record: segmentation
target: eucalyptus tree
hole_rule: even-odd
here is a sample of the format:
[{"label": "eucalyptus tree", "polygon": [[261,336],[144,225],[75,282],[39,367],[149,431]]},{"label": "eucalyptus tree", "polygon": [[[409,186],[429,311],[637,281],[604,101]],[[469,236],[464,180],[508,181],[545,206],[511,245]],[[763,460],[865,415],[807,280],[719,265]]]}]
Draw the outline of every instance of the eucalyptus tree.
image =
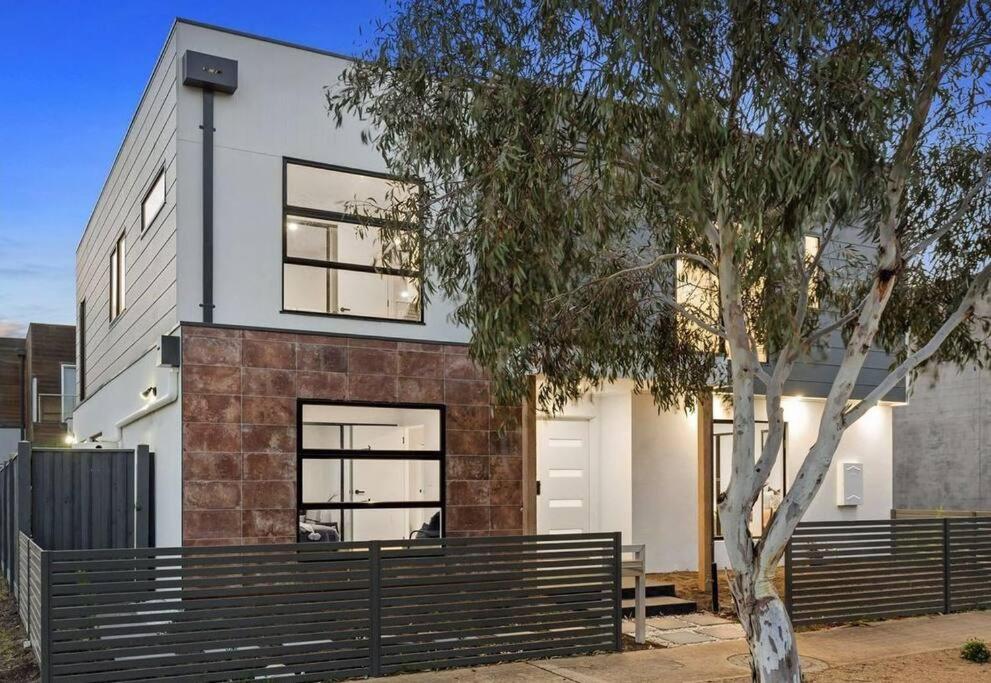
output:
[{"label": "eucalyptus tree", "polygon": [[[401,248],[396,258],[422,260],[427,273],[426,296],[441,294],[458,302],[453,317],[472,331],[471,356],[488,370],[505,400],[520,400],[533,372],[543,375],[539,401],[550,410],[599,382],[629,377],[663,409],[682,406],[715,386],[732,396],[734,428],[731,479],[717,506],[733,571],[732,592],[750,646],[755,680],[799,681],[800,666],[791,624],[772,581],[789,537],[820,488],[843,432],[909,374],[928,362],[988,363],[988,323],[977,303],[987,298],[991,250],[987,83],[989,20],[982,2],[898,0],[637,1],[547,0],[402,0],[377,28],[373,50],[327,88],[328,105],[339,126],[344,116],[364,116],[366,141],[377,148],[394,174],[420,179],[419,191],[390,198],[394,221],[418,225],[418,248]],[[844,346],[815,440],[762,538],[754,539],[748,526],[749,514],[777,458],[784,433],[782,391],[795,366],[832,338]],[[868,396],[853,400],[854,385],[872,346],[895,355],[889,375]],[[764,395],[770,431],[762,450],[754,447],[755,398]],[[818,252],[804,248],[809,233],[820,240]]]}]

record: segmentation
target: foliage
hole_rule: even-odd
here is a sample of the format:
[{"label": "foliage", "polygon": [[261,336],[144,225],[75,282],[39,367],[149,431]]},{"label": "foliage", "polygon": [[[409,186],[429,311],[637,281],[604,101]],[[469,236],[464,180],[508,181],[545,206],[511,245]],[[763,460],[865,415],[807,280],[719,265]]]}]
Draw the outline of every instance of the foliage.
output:
[{"label": "foliage", "polygon": [[[419,248],[400,248],[412,266],[425,265],[427,294],[455,302],[454,319],[472,331],[471,356],[489,370],[502,400],[518,402],[535,372],[542,375],[540,402],[552,410],[600,382],[629,377],[662,408],[683,405],[714,386],[731,389],[735,424],[730,482],[718,503],[725,543],[734,571],[732,590],[760,680],[798,680],[800,666],[787,613],[771,581],[788,539],[822,484],[843,432],[910,372],[937,360],[983,365],[991,361],[991,316],[986,307],[991,276],[991,217],[988,77],[991,23],[984,3],[973,0],[690,0],[400,0],[393,17],[378,28],[375,51],[346,69],[326,95],[337,124],[354,114],[367,120],[366,141],[376,146],[393,174],[419,180],[419,191],[388,198],[393,226],[417,225]],[[753,538],[746,521],[779,453],[785,429],[781,396],[794,367],[828,348],[840,353],[816,438],[760,540]],[[853,398],[868,353],[877,346],[894,355],[896,367],[866,397]],[[755,458],[755,398],[765,396],[768,427],[761,454]],[[820,241],[817,250],[805,246],[810,233]]]},{"label": "foliage", "polygon": [[[704,342],[721,318],[673,298],[674,254],[691,254],[696,268],[714,268],[718,254],[710,235],[713,224],[736,232],[734,260],[752,343],[779,350],[800,326],[807,356],[833,336],[814,332],[855,307],[872,285],[879,223],[893,209],[905,255],[934,235],[986,167],[980,146],[986,114],[987,20],[981,3],[967,4],[954,24],[944,75],[918,144],[902,150],[898,139],[913,121],[939,10],[928,2],[781,0],[760,3],[560,0],[401,0],[392,17],[378,28],[376,49],[327,90],[329,106],[337,117],[359,113],[369,122],[367,135],[395,174],[422,179],[423,188],[397,209],[421,225],[429,295],[442,294],[459,302],[454,318],[472,331],[472,356],[489,368],[506,399],[520,398],[526,376],[538,368],[546,378],[544,402],[559,405],[596,382],[625,376],[652,392],[661,408],[677,405],[709,386],[728,381],[719,346]],[[907,339],[928,340],[960,299],[975,272],[991,255],[988,194],[983,188],[951,228],[913,260],[906,259],[875,342],[904,358]],[[933,360],[988,362],[987,319],[977,336],[956,331]],[[802,240],[807,232],[821,235],[825,256],[815,263],[803,257]],[[898,160],[906,162],[906,189],[895,203],[889,173]],[[805,305],[808,279],[818,306]]]},{"label": "foliage", "polygon": [[970,639],[964,643],[961,649],[961,657],[966,660],[977,663],[987,663],[991,658],[991,651],[985,643],[979,639]]}]

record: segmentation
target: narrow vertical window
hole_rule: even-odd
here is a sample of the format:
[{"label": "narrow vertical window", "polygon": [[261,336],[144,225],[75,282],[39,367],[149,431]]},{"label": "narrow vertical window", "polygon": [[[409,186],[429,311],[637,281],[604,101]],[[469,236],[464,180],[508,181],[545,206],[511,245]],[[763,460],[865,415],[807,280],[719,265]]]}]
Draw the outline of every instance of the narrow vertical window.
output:
[{"label": "narrow vertical window", "polygon": [[78,390],[77,394],[79,403],[85,399],[85,359],[86,349],[85,345],[86,331],[86,304],[85,300],[81,300],[79,304],[77,329],[78,339],[78,354],[77,363],[78,371],[77,376],[78,386]]},{"label": "narrow vertical window", "polygon": [[[804,254],[807,266],[812,264],[819,256],[821,245],[820,238],[815,235],[805,235],[803,241],[804,249]],[[812,273],[809,279],[808,300],[810,308],[818,308],[818,298],[815,291],[816,273]]]},{"label": "narrow vertical window", "polygon": [[143,232],[154,220],[164,206],[166,193],[165,178],[164,168],[158,174],[148,191],[142,202],[142,221],[141,228]]},{"label": "narrow vertical window", "polygon": [[110,310],[110,321],[116,320],[125,308],[125,280],[126,262],[125,258],[126,248],[125,237],[123,233],[118,239],[111,254],[110,261],[110,290],[109,294]]}]

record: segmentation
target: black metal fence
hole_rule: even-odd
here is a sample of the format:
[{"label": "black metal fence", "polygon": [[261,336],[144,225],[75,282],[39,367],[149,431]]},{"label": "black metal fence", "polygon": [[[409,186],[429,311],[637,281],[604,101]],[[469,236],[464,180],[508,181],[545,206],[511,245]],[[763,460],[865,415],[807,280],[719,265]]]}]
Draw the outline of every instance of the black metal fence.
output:
[{"label": "black metal fence", "polygon": [[801,523],[795,533],[786,553],[786,597],[794,624],[839,623],[859,620],[969,610],[991,606],[991,518],[943,518]]},{"label": "black metal fence", "polygon": [[308,682],[621,649],[621,535],[608,534],[421,540],[390,542],[66,551],[43,551],[22,534],[20,540],[31,565],[20,574],[20,608],[40,662],[43,681],[197,680],[218,681],[274,676]]}]

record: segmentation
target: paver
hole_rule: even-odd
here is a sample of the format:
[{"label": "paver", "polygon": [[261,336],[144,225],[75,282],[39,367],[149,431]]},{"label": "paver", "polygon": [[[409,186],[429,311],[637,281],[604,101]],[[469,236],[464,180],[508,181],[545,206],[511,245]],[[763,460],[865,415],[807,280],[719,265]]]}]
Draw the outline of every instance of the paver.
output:
[{"label": "paver", "polygon": [[715,641],[715,638],[694,630],[683,630],[681,631],[669,631],[659,632],[658,637],[663,640],[678,645],[684,645],[711,642]]},{"label": "paver", "polygon": [[741,625],[734,623],[727,623],[718,625],[701,627],[696,630],[702,633],[721,640],[726,640],[744,638],[745,634]]},{"label": "paver", "polygon": [[670,616],[656,617],[648,618],[646,623],[650,627],[660,630],[669,630],[690,628],[692,624],[683,620],[682,618]]},{"label": "paver", "polygon": [[694,613],[692,614],[687,614],[680,617],[683,620],[698,626],[710,626],[730,624],[734,622],[711,614],[703,613]]}]

